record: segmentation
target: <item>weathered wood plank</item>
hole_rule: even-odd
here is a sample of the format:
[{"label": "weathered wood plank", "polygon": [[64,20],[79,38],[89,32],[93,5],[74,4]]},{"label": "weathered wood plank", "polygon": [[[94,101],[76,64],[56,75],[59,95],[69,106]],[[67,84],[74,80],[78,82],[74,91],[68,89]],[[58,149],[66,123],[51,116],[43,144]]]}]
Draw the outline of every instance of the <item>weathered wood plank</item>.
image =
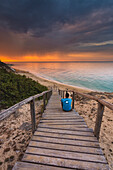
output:
[{"label": "weathered wood plank", "polygon": [[66,116],[77,116],[75,117],[79,116],[77,117],[83,117],[81,116],[77,113],[66,112],[56,111],[58,112],[51,111],[53,112],[48,111],[50,112],[44,112],[43,115],[50,115],[51,116],[55,114],[56,115],[58,115],[63,116],[61,115]]},{"label": "weathered wood plank", "polygon": [[83,153],[81,155],[81,153],[66,151],[62,151],[51,149],[46,148],[42,148],[28,147],[26,151],[26,153],[31,154],[29,153],[34,154],[36,154],[46,156],[56,157],[70,159],[85,161],[93,162],[102,163],[107,163],[104,156],[102,155],[95,155]]},{"label": "weathered wood plank", "polygon": [[37,136],[33,136],[32,139],[34,141],[41,141],[54,143],[58,143],[70,145],[84,146],[89,147],[94,147],[99,148],[99,143],[97,142],[86,141],[80,140],[75,140],[67,139],[57,138],[51,137]]},{"label": "weathered wood plank", "polygon": [[44,127],[46,128],[42,127],[44,128],[40,127],[37,129],[37,131],[50,132],[56,133],[65,134],[77,135],[81,136],[79,135],[86,136],[93,136],[94,138],[94,134],[92,132],[88,131],[77,131],[73,130],[75,131],[70,130],[60,129],[48,128]]},{"label": "weathered wood plank", "polygon": [[74,114],[68,113],[62,113],[58,112],[60,113],[50,112],[52,113],[48,112],[50,113],[44,113],[44,116],[60,116],[58,117],[63,116],[68,116],[75,117],[73,116],[78,117],[80,116]]},{"label": "weathered wood plank", "polygon": [[[13,168],[12,170],[32,170],[30,169],[35,170],[65,170],[65,168],[54,166],[42,165],[37,163],[37,164],[25,162],[17,162]],[[70,170],[67,168],[66,168],[66,169]]]},{"label": "weathered wood plank", "polygon": [[65,139],[63,138],[70,139],[74,140],[72,139],[77,140],[82,140],[91,141],[98,142],[96,137],[92,136],[94,137],[84,136],[80,136],[74,135],[68,134],[70,135],[64,134],[60,133],[62,134],[58,133],[44,132],[37,131],[34,133],[35,136],[40,135],[38,136],[43,136],[47,137],[45,136],[51,137],[51,136],[56,138],[60,138]]},{"label": "weathered wood plank", "polygon": [[83,118],[79,118],[78,116],[78,118],[72,117],[54,117],[48,116],[50,117],[42,117],[41,120],[49,120],[54,121],[59,120],[57,121],[66,120],[71,120],[80,121],[84,121],[84,119]]},{"label": "weathered wood plank", "polygon": [[68,112],[64,111],[63,111],[61,107],[59,108],[48,108],[48,110],[46,106],[45,114],[46,113],[50,113],[48,112],[53,113],[51,112],[55,113],[59,112],[57,113],[61,113],[64,114],[62,113],[67,114],[65,113],[70,114],[76,114],[78,112],[73,111],[73,110]]},{"label": "weathered wood plank", "polygon": [[56,118],[54,117],[63,118],[70,118],[79,119],[77,118],[81,119],[80,118],[84,119],[80,116],[76,115],[67,115],[59,114],[61,115],[56,115],[52,114],[54,115],[47,114],[43,114],[42,117],[43,118],[47,118],[45,117],[52,118]]},{"label": "weathered wood plank", "polygon": [[54,112],[55,113],[59,112],[57,113],[63,113],[61,114],[65,113],[64,114],[68,113],[66,114],[71,114],[71,113],[75,115],[78,114],[76,115],[80,115],[76,112],[75,111],[75,110],[70,111],[68,112],[64,111],[60,108],[56,109],[55,111],[55,109],[51,109],[45,110],[45,114],[47,111],[47,113],[51,112],[50,113]]},{"label": "weathered wood plank", "polygon": [[70,130],[83,131],[87,131],[85,132],[89,131],[87,132],[92,132],[92,129],[90,129],[86,127],[80,127],[72,125],[65,125],[67,126],[63,125],[62,126],[60,125],[56,125],[58,126],[54,125],[50,126],[52,125],[47,125],[39,124],[38,127],[42,127],[43,129],[43,127],[48,128],[63,129],[66,130]]},{"label": "weathered wood plank", "polygon": [[41,148],[55,149],[58,150],[63,151],[78,152],[82,154],[83,153],[88,153],[98,155],[103,155],[102,150],[100,148],[96,148],[88,147],[89,148],[82,146],[83,147],[70,145],[63,144],[59,144],[44,142],[34,141],[30,141],[29,146],[31,146]]},{"label": "weathered wood plank", "polygon": [[52,157],[45,156],[39,155],[35,155],[25,154],[23,158],[23,161],[28,161],[32,162],[45,164],[49,165],[60,166],[66,168],[80,169],[95,170],[99,169],[102,170],[100,169],[104,170],[108,170],[109,168],[107,164],[97,163],[84,161],[72,160],[60,158]]},{"label": "weathered wood plank", "polygon": [[52,122],[44,122],[40,121],[40,124],[49,125],[49,124],[52,125],[75,125],[85,127],[87,127],[86,123],[84,122],[70,121],[65,121],[67,120],[63,121],[61,121],[57,122],[59,121],[54,122],[56,121]]},{"label": "weathered wood plank", "polygon": [[50,123],[52,123],[57,122],[55,123],[64,122],[80,122],[78,123],[83,122],[86,124],[82,118],[82,120],[80,119],[76,119],[72,118],[74,119],[41,119],[40,122],[47,123],[45,122]]},{"label": "weathered wood plank", "polygon": [[85,120],[81,117],[79,117],[71,116],[73,117],[69,116],[45,116],[43,114],[41,120]]},{"label": "weathered wood plank", "polygon": [[74,127],[83,128],[88,126],[84,124],[83,125],[81,124],[77,124],[73,123],[74,124],[70,123],[61,123],[57,124],[53,123],[54,124],[50,123],[39,123],[39,126],[49,126],[47,125],[54,127],[62,127],[66,128],[64,127],[69,128],[74,128],[72,129],[76,128]]}]

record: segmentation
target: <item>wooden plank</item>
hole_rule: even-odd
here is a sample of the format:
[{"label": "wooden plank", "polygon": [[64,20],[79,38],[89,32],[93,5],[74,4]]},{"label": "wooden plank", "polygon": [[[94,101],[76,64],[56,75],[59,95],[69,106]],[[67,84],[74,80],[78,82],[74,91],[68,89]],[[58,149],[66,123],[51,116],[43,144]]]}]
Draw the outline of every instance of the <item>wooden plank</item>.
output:
[{"label": "wooden plank", "polygon": [[44,112],[43,115],[50,115],[51,117],[52,113],[54,116],[54,114],[57,115],[57,114],[61,116],[63,115],[64,117],[64,115],[67,116],[77,116],[75,117],[79,116],[77,117],[83,117],[81,116],[77,113],[65,112],[61,112],[59,111],[55,112],[51,111],[53,112],[47,112],[49,113]]},{"label": "wooden plank", "polygon": [[89,148],[82,146],[83,147],[77,146],[75,146],[63,144],[59,144],[44,142],[34,141],[30,141],[29,146],[35,147],[42,148],[54,149],[63,151],[78,152],[82,154],[83,153],[88,153],[98,155],[103,155],[102,150],[100,148],[96,148],[88,147]]},{"label": "wooden plank", "polygon": [[46,113],[52,112],[57,113],[57,112],[60,113],[64,114],[62,113],[67,114],[65,113],[72,114],[70,113],[75,114],[78,112],[72,111],[74,110],[67,112],[62,110],[60,106],[60,108],[53,108],[47,109],[47,106],[45,112]]},{"label": "wooden plank", "polygon": [[44,114],[42,115],[42,119],[53,119],[51,120],[60,119],[66,119],[64,120],[69,119],[76,119],[74,120],[80,119],[84,120],[83,117],[76,115],[71,115],[73,116],[69,115],[58,115],[60,116],[56,115],[52,115]]},{"label": "wooden plank", "polygon": [[85,120],[81,117],[69,116],[59,116],[49,115],[45,115],[47,116],[42,115],[42,119],[50,119],[54,120],[55,119],[60,119],[58,120],[62,119],[66,119],[64,120],[69,119],[77,119],[75,120],[80,119]]},{"label": "wooden plank", "polygon": [[83,128],[88,126],[84,124],[79,124],[75,123],[77,124],[73,123],[74,124],[70,123],[57,123],[59,124],[55,123],[39,123],[39,126],[46,126],[47,125],[51,126],[55,127],[53,126],[60,127],[68,127],[66,128],[70,127],[69,128],[73,127],[72,128],[74,127]]},{"label": "wooden plank", "polygon": [[72,125],[61,125],[63,126],[59,125],[47,125],[39,124],[38,127],[52,128],[60,129],[69,130],[83,131],[87,131],[92,132],[92,129],[90,129],[86,127],[80,127]]},{"label": "wooden plank", "polygon": [[[59,105],[60,108],[61,104],[58,100],[60,100],[56,98],[56,99],[52,99],[52,97],[50,102],[49,100],[49,104],[48,107],[52,107],[56,105]],[[56,100],[56,102],[54,101]],[[57,101],[58,101],[58,102],[57,103]]]},{"label": "wooden plank", "polygon": [[75,119],[48,119],[50,120],[46,119],[41,119],[40,122],[47,123],[45,122],[50,123],[52,123],[57,122],[55,123],[66,122],[84,122],[86,124],[84,121],[85,120]]},{"label": "wooden plank", "polygon": [[84,121],[84,119],[83,118],[79,118],[78,116],[78,118],[72,117],[53,117],[49,116],[51,117],[42,117],[41,120],[53,120],[54,121],[59,120],[57,121],[66,120],[73,120],[80,121]]},{"label": "wooden plank", "polygon": [[[37,162],[37,164],[25,162],[16,162],[16,163],[12,170],[32,170],[30,169],[35,170],[65,170],[65,168],[55,166],[51,166],[39,164]],[[68,167],[67,169],[69,170]]]},{"label": "wooden plank", "polygon": [[77,117],[71,116],[43,116],[43,114],[41,120],[85,120],[81,117]]},{"label": "wooden plank", "polygon": [[55,104],[53,103],[49,103],[49,106],[48,104],[46,108],[49,109],[53,109],[51,110],[58,109],[60,108],[61,110],[61,104],[59,103]]},{"label": "wooden plank", "polygon": [[32,139],[34,141],[41,141],[54,143],[58,143],[70,145],[82,146],[89,147],[94,147],[99,148],[99,143],[97,142],[86,141],[78,140],[64,139],[51,137],[37,136],[33,136]]},{"label": "wooden plank", "polygon": [[98,142],[96,137],[92,136],[91,137],[87,136],[83,136],[73,135],[68,134],[70,135],[67,134],[57,133],[45,132],[35,131],[34,135],[37,136],[46,136],[44,137],[48,136],[46,137],[51,137],[51,136],[56,138],[60,138],[64,139],[64,138],[68,139],[77,140],[84,140],[89,141]]},{"label": "wooden plank", "polygon": [[47,112],[43,113],[43,115],[50,116],[77,116],[75,114],[71,114],[71,112],[67,113],[67,112],[62,113],[64,112],[53,112],[55,111],[51,112],[45,113]]},{"label": "wooden plank", "polygon": [[80,116],[74,114],[68,113],[63,114],[65,113],[59,113],[61,112],[57,113],[51,112],[53,113],[48,112],[50,113],[45,113],[42,115],[47,116],[60,116],[58,117],[63,116],[67,116],[74,117],[78,117]]},{"label": "wooden plank", "polygon": [[23,158],[23,161],[28,161],[38,163],[50,165],[56,166],[60,166],[66,168],[80,169],[95,170],[93,169],[97,170],[96,169],[108,170],[109,168],[107,164],[106,164],[91,162],[84,161],[72,160],[60,158],[55,159],[57,158],[55,157],[50,157],[46,156],[38,155],[25,154]]},{"label": "wooden plank", "polygon": [[83,126],[87,127],[86,123],[84,121],[80,122],[75,121],[71,121],[63,120],[65,121],[61,121],[57,122],[59,121],[49,122],[44,122],[40,121],[40,124],[49,125],[47,124],[56,125],[74,125],[81,126],[85,127]]},{"label": "wooden plank", "polygon": [[36,130],[38,131],[49,132],[57,133],[64,134],[79,135],[80,137],[80,135],[85,136],[94,136],[94,134],[93,133],[89,131],[84,131],[86,132],[82,131],[77,131],[73,130],[75,131],[70,130],[60,129],[48,128],[44,127],[46,128],[42,127],[44,128],[40,127]]},{"label": "wooden plank", "polygon": [[66,151],[61,151],[52,149],[44,148],[28,147],[26,151],[26,153],[30,154],[34,154],[46,156],[57,157],[69,159],[71,159],[85,161],[92,162],[103,163],[107,163],[105,157],[102,155],[97,155],[82,153],[81,155],[81,153]]},{"label": "wooden plank", "polygon": [[79,115],[80,114],[72,113],[71,115],[71,112],[57,112],[59,113],[55,112],[57,113],[53,112],[50,113],[49,111],[48,113],[44,112],[43,115],[49,116],[53,116],[52,115],[54,116],[54,114],[57,116],[57,114],[61,116],[70,116],[79,117],[83,117]]},{"label": "wooden plank", "polygon": [[[48,110],[45,110],[45,112],[44,113],[46,113],[46,114],[53,114],[54,113],[54,114],[63,114],[66,115],[67,114],[68,115],[69,114],[69,115],[75,115],[76,114],[75,112],[71,112],[71,111],[70,112],[66,112],[59,109],[59,110],[57,110],[55,109],[53,110],[51,109],[49,110],[49,109]],[[47,108],[46,108],[47,109]]]}]

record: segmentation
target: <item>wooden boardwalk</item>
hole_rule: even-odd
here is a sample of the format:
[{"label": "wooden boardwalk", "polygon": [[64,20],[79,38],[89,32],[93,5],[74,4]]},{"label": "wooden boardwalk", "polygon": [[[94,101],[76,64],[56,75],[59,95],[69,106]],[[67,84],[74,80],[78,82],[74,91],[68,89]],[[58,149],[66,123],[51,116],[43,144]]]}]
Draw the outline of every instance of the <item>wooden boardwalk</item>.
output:
[{"label": "wooden boardwalk", "polygon": [[84,121],[84,119],[77,113],[74,110],[70,112],[66,112],[62,111],[60,101],[60,97],[57,92],[53,92],[53,94],[50,99],[47,106],[45,111],[39,124],[37,130],[34,134],[31,140],[23,158],[21,162],[17,162],[14,167],[13,170],[30,170],[28,169],[37,170],[54,170],[77,169],[89,169],[95,170],[93,169],[107,170],[110,168],[109,167],[104,156],[97,140],[96,137],[94,137],[92,129],[89,129]]}]

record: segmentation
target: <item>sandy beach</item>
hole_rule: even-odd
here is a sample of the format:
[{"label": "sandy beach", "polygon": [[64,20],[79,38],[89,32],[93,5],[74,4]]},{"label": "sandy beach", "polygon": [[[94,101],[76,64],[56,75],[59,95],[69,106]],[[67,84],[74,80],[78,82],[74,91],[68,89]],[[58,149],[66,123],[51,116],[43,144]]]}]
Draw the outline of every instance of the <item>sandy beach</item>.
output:
[{"label": "sandy beach", "polygon": [[53,87],[53,89],[56,85],[57,87],[58,88],[62,90],[67,90],[68,88],[69,91],[73,91],[87,93],[92,91],[94,90],[90,90],[86,88],[87,89],[83,88],[82,88],[74,86],[64,84],[56,81],[48,80],[48,79],[37,76],[31,73],[26,71],[18,70],[16,68],[16,73],[22,75],[27,75],[25,76],[31,78],[36,81],[37,81],[41,84],[47,86],[49,88]]},{"label": "sandy beach", "polygon": [[[30,140],[32,135],[30,125],[31,127],[30,116],[30,111],[29,104],[25,104],[21,109],[19,109],[17,114],[13,114],[8,118],[0,123],[0,151],[1,149],[0,156],[0,170],[12,169],[13,166],[17,160],[21,160],[22,157]],[[111,169],[113,169],[113,111],[105,107],[104,115],[103,117],[101,129],[99,142],[105,156],[108,162]],[[17,74],[26,75],[26,77],[32,78],[33,80],[37,81],[41,84],[46,86],[49,88],[57,86],[59,88],[64,90],[68,89],[69,91],[73,91],[91,94],[91,95],[100,97],[106,101],[111,102],[109,103],[113,104],[113,93],[104,93],[91,91],[87,89],[84,89],[67,85],[60,83],[52,81],[39,77],[36,76],[31,73],[17,70]],[[96,101],[87,99],[76,95],[75,98],[75,110],[83,117],[87,124],[89,128],[93,128],[94,129],[96,117],[97,109],[98,106]],[[38,118],[41,112],[42,105],[42,101],[41,101],[36,105],[37,113]]]}]

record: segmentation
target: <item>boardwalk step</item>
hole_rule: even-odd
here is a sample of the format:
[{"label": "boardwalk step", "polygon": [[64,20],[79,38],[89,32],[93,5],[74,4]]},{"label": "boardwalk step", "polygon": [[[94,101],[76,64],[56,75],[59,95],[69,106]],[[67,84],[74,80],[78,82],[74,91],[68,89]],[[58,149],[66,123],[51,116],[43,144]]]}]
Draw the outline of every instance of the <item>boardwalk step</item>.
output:
[{"label": "boardwalk step", "polygon": [[54,143],[43,142],[45,141],[42,142],[38,141],[31,141],[29,145],[29,146],[41,148],[56,149],[56,150],[65,151],[75,152],[82,153],[99,155],[103,155],[102,150],[100,148],[96,148],[88,147],[88,148],[84,146],[80,147],[81,146],[76,147],[72,145],[61,144],[57,143],[58,144]]},{"label": "boardwalk step", "polygon": [[82,161],[78,160],[78,159],[76,160],[61,158],[54,156],[56,157],[50,156],[46,156],[38,154],[34,155],[36,154],[25,154],[23,160],[24,161],[30,162],[33,163],[38,163],[38,164],[40,163],[45,165],[49,165],[58,166],[66,168],[80,169],[95,170],[93,169],[98,170],[96,169],[104,170],[108,170],[108,166],[107,164],[94,162]]},{"label": "boardwalk step", "polygon": [[48,132],[62,134],[63,135],[64,134],[68,134],[69,136],[69,134],[73,135],[86,136],[94,136],[92,132],[88,131],[82,131],[78,130],[80,131],[76,130],[78,131],[74,130],[75,131],[70,130],[60,129],[52,128],[40,127],[36,130],[39,131]]},{"label": "boardwalk step", "polygon": [[[12,169],[15,170],[65,170],[65,168],[63,168],[55,166],[50,166],[52,165],[49,166],[45,164],[46,165],[38,164],[39,163],[35,164],[34,165],[34,161],[33,163],[29,162],[18,162],[14,165],[16,166]],[[69,170],[68,168],[67,170]]]},{"label": "boardwalk step", "polygon": [[41,131],[40,133],[40,131],[36,131],[34,134],[35,136],[39,136],[37,135],[42,136],[50,136],[51,138],[51,136],[56,138],[60,138],[65,139],[63,138],[70,139],[74,140],[72,139],[76,140],[80,139],[81,140],[92,141],[96,142],[94,141],[98,142],[96,138],[97,137],[91,136],[92,137],[86,136],[77,135],[65,134],[59,133],[55,132],[57,133],[53,132],[55,133],[49,132],[45,132]]},{"label": "boardwalk step", "polygon": [[32,140],[34,141],[38,141],[42,142],[40,141],[55,143],[65,144],[70,145],[81,146],[82,147],[83,146],[88,147],[99,148],[100,147],[98,142],[94,141],[96,142],[90,141],[85,140],[87,139],[79,139],[73,140],[75,139],[64,138],[56,137],[56,138],[51,136],[51,138],[48,134],[48,136],[33,136]]}]

